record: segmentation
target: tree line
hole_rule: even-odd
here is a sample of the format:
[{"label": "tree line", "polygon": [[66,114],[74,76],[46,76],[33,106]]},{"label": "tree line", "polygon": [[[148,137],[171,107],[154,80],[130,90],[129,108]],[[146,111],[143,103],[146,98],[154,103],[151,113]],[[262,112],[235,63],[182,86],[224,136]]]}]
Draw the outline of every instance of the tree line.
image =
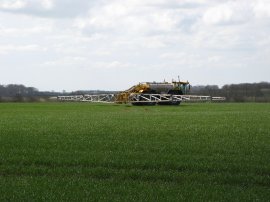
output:
[{"label": "tree line", "polygon": [[60,93],[54,92],[39,91],[37,88],[33,87],[27,87],[23,85],[19,84],[9,84],[7,85],[0,85],[0,102],[11,101],[17,102],[30,101],[35,101],[46,100],[50,97],[52,96],[56,96]]},{"label": "tree line", "polygon": [[[270,102],[270,82],[261,82],[259,83],[246,83],[226,85],[220,87],[216,85],[194,86],[191,87],[190,94],[195,95],[203,95],[215,97],[226,97],[227,102]],[[112,93],[116,93],[116,91],[108,91],[92,90],[84,91],[66,92],[40,91],[36,88],[32,87],[27,87],[23,85],[13,84],[7,85],[0,85],[0,102],[11,101],[19,102],[26,101],[34,101],[49,100],[50,97],[61,95],[89,94],[97,94]]]},{"label": "tree line", "polygon": [[197,95],[202,95],[219,96],[226,97],[226,100],[230,102],[270,102],[270,83],[268,82],[261,82],[259,83],[245,83],[237,84],[225,85],[220,88],[216,85],[197,86],[193,86],[191,89],[190,94]]}]

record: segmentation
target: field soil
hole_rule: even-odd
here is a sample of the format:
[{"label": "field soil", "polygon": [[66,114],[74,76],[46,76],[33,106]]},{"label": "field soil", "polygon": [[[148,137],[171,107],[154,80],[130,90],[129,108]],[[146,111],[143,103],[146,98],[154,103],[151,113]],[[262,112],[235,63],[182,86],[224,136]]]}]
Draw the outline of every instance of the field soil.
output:
[{"label": "field soil", "polygon": [[247,103],[243,104],[225,103],[206,103],[196,104],[184,103],[179,106],[138,106],[107,104],[75,103],[0,103],[0,201],[184,201],[270,201],[270,104]]}]

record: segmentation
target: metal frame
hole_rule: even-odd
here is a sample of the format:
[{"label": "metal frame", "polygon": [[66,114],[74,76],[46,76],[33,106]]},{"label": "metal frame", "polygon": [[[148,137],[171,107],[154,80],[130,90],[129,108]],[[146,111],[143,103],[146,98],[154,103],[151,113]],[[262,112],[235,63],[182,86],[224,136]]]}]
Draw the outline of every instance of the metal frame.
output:
[{"label": "metal frame", "polygon": [[84,97],[83,95],[72,95],[70,96],[57,96],[57,100],[62,101],[83,101]]},{"label": "metal frame", "polygon": [[224,97],[212,97],[212,101],[226,101],[226,98]]},{"label": "metal frame", "polygon": [[[130,103],[143,103],[147,102],[151,103],[168,102],[199,102],[224,101],[227,99],[224,97],[213,97],[209,96],[189,95],[182,95],[160,94],[144,94],[132,93],[132,95],[131,93],[127,102]],[[66,101],[85,102],[89,102],[108,103],[112,103],[117,102],[117,94],[99,94],[93,95],[87,94],[85,95],[79,95],[63,96],[59,96],[56,98],[60,101]]]},{"label": "metal frame", "polygon": [[211,96],[207,96],[193,95],[182,95],[183,101],[190,102],[188,101],[193,102],[200,102],[211,101]]},{"label": "metal frame", "polygon": [[91,95],[88,94],[84,95],[84,100],[82,101],[89,102],[95,102],[108,103],[115,102],[116,98],[115,94],[103,94]]},{"label": "metal frame", "polygon": [[129,98],[129,102],[134,103],[138,103],[143,102],[143,103],[147,102],[154,103],[165,102],[169,102],[182,101],[182,95],[178,95],[164,94],[131,94]]},{"label": "metal frame", "polygon": [[110,103],[115,101],[115,94],[103,94],[91,95],[88,94],[84,95],[77,95],[63,96],[59,96],[56,98],[60,101],[74,101],[91,102],[109,103]]}]

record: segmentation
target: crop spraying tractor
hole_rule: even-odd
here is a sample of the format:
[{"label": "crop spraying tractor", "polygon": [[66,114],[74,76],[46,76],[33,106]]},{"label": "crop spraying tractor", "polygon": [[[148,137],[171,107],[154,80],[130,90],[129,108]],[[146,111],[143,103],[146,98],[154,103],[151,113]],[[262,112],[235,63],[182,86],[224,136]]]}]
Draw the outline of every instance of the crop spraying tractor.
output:
[{"label": "crop spraying tractor", "polygon": [[133,86],[127,90],[115,93],[99,94],[87,94],[75,95],[57,96],[57,100],[62,101],[78,101],[87,102],[110,103],[130,103],[134,105],[179,105],[183,101],[207,102],[208,101],[224,101],[227,99],[224,97],[214,97],[202,95],[189,95],[190,85],[188,81],[180,81],[180,78],[178,81],[166,82],[143,82]]},{"label": "crop spraying tractor", "polygon": [[182,100],[182,95],[184,95],[188,93],[190,89],[190,85],[189,82],[177,81],[172,81],[171,83],[167,82],[163,81],[165,82],[146,82],[140,83],[131,87],[131,88],[125,91],[121,92],[116,95],[116,102],[119,103],[126,103],[130,102],[134,105],[153,105],[157,104],[162,105],[179,105]]}]

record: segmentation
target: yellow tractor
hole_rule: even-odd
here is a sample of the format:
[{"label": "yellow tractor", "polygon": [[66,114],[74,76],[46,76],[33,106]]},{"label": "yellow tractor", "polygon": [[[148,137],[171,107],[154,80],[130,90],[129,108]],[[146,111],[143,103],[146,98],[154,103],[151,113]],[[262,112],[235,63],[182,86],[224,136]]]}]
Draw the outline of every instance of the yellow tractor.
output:
[{"label": "yellow tractor", "polygon": [[131,103],[134,105],[153,105],[157,104],[164,105],[179,105],[182,99],[181,95],[184,95],[188,93],[190,89],[190,85],[188,81],[185,82],[181,81],[172,81],[171,83],[167,82],[163,81],[165,82],[144,82],[133,86],[127,90],[121,92],[116,95],[116,103]]}]

